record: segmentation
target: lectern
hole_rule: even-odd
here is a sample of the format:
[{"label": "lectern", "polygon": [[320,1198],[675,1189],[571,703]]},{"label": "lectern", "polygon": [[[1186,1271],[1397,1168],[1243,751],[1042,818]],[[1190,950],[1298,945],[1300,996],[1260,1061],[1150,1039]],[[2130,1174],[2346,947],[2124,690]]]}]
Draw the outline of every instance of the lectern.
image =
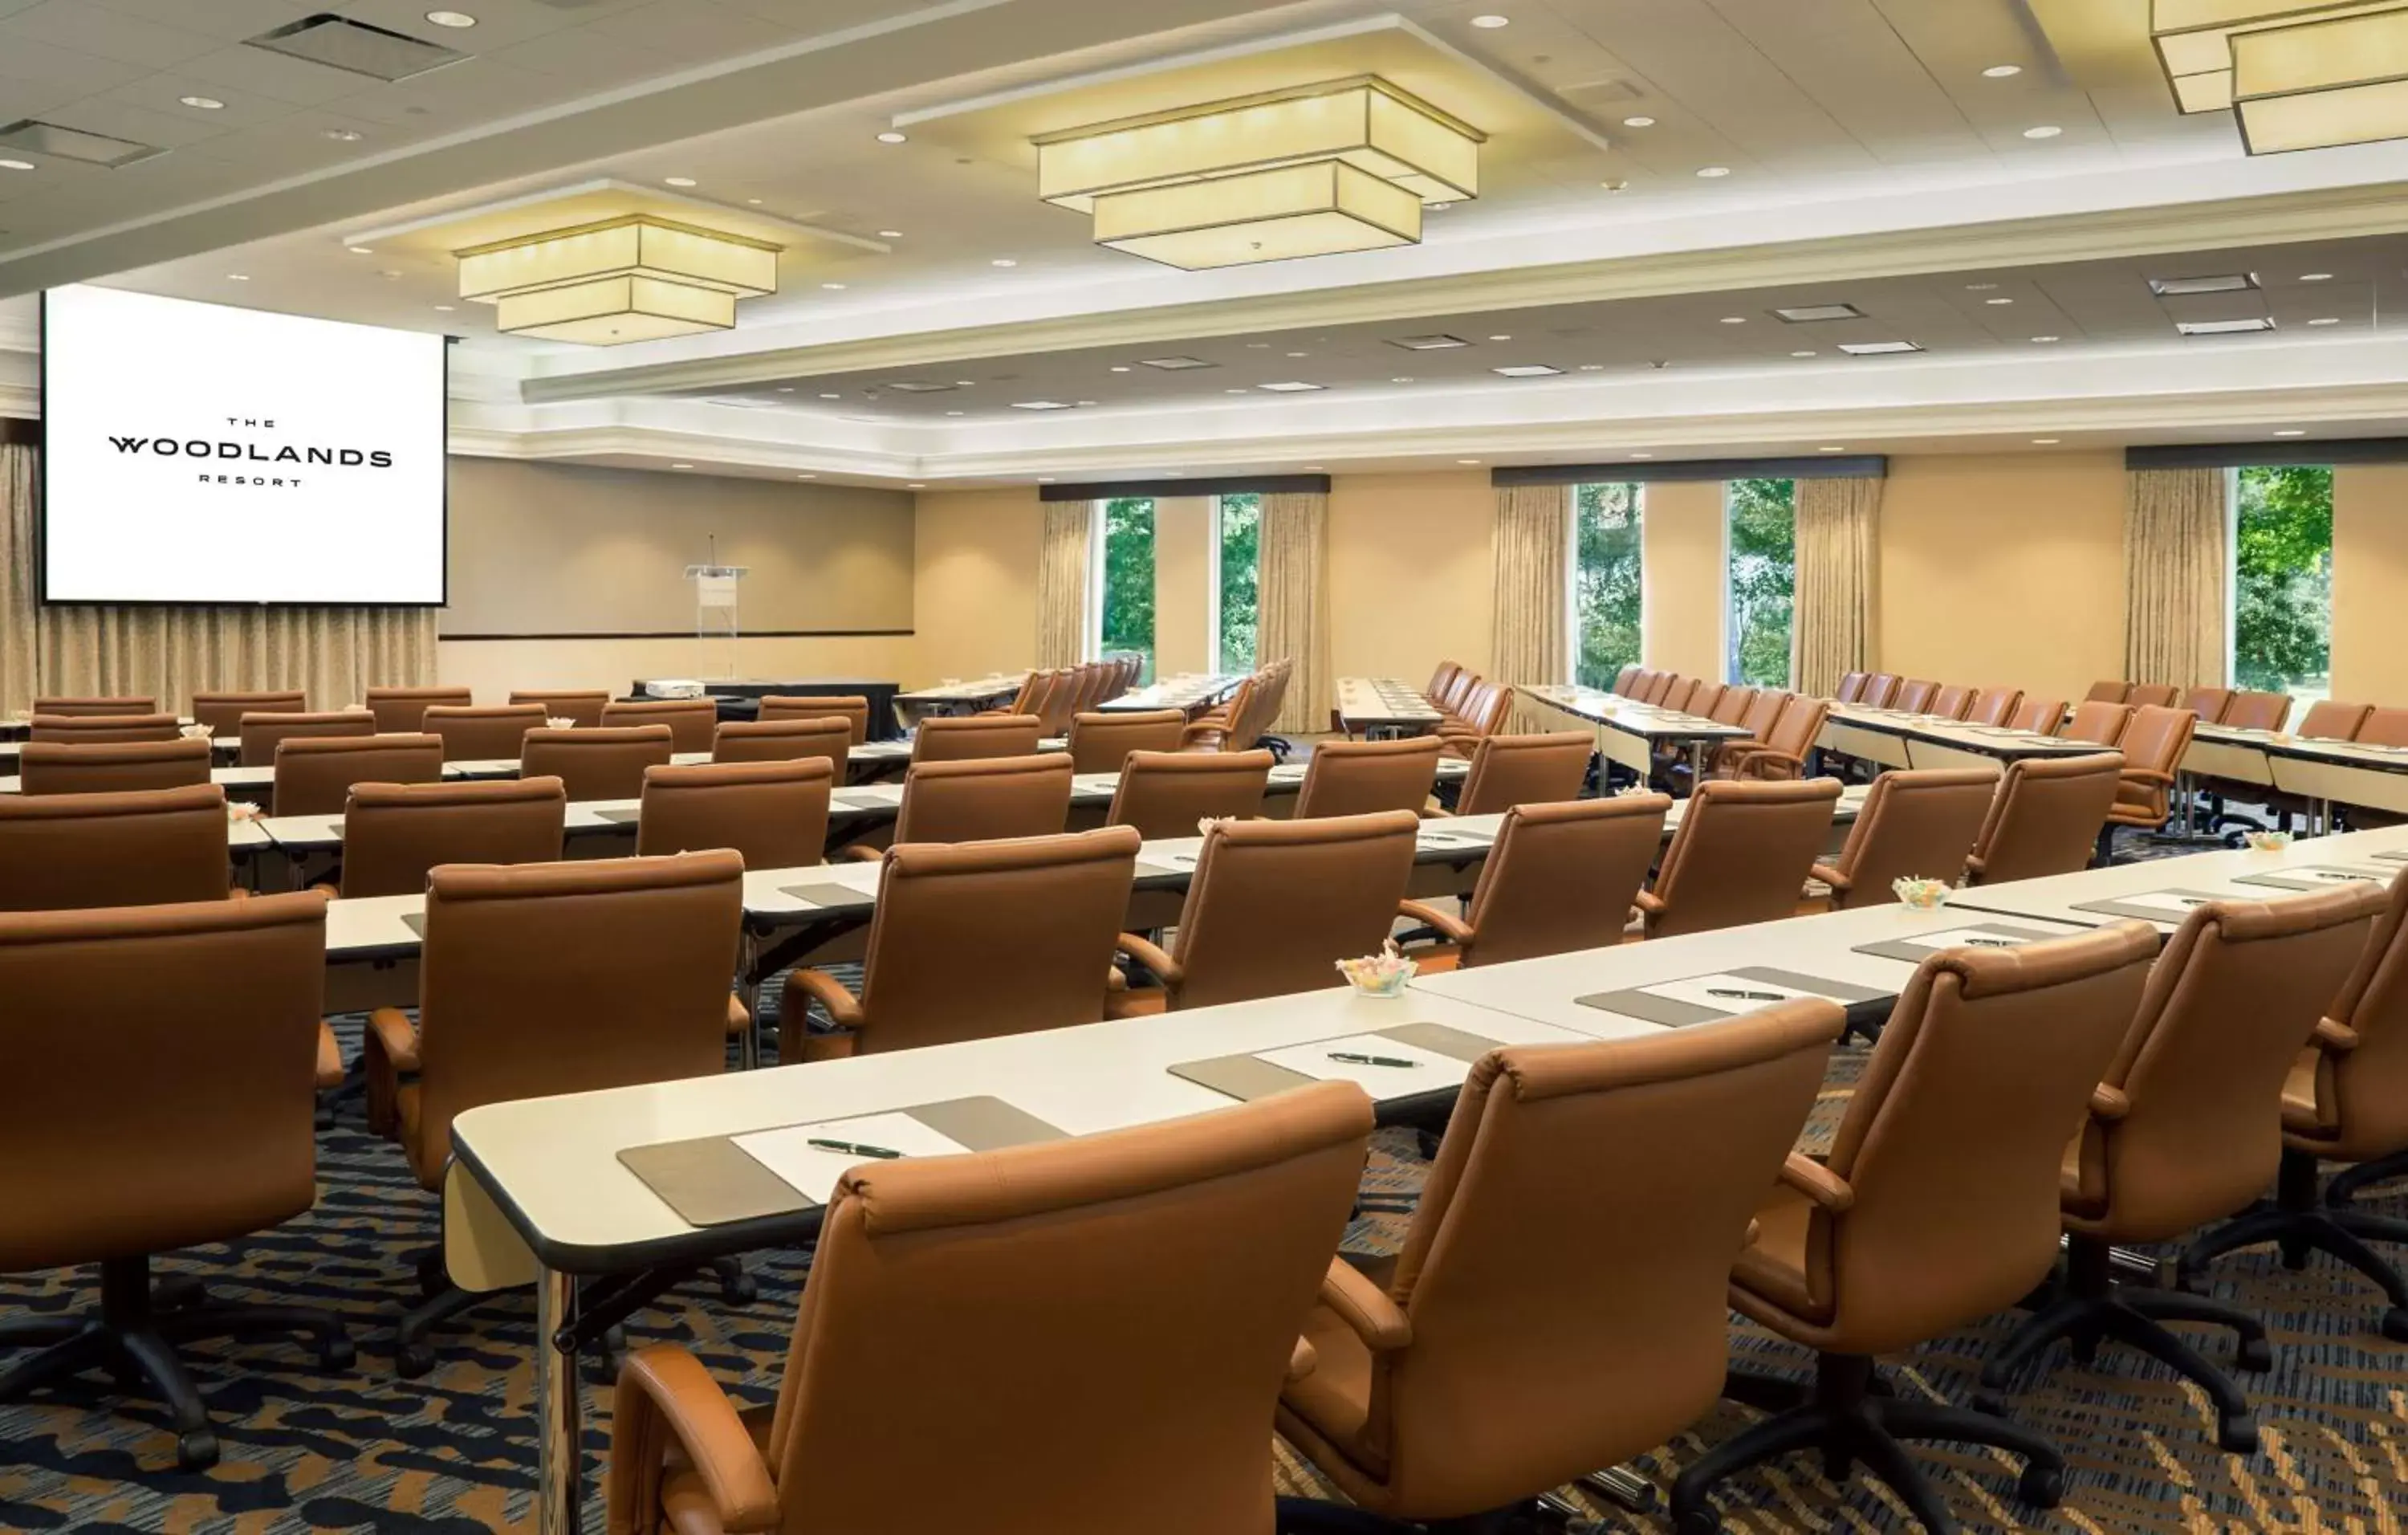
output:
[{"label": "lectern", "polygon": [[741,579],[748,573],[748,567],[713,563],[688,566],[684,574],[694,584],[696,603],[695,617],[698,646],[697,675],[706,679],[733,680],[738,677],[737,641],[739,637],[738,596]]}]

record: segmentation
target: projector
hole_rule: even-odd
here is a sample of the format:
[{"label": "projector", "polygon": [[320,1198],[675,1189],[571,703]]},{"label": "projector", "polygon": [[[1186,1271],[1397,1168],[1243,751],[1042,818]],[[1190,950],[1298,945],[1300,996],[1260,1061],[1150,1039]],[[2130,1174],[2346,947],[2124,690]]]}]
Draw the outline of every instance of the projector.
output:
[{"label": "projector", "polygon": [[694,699],[705,696],[706,690],[703,682],[692,680],[659,680],[646,681],[643,686],[644,695],[657,699]]}]

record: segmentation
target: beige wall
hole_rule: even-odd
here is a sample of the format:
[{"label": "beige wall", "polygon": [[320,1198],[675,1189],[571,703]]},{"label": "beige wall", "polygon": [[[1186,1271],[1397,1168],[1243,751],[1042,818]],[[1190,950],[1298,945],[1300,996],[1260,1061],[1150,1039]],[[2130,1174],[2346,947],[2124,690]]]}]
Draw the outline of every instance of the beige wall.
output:
[{"label": "beige wall", "polygon": [[1211,640],[1216,595],[1213,586],[1214,499],[1210,497],[1176,497],[1155,502],[1155,669],[1157,676],[1212,670]]},{"label": "beige wall", "polygon": [[1646,485],[1641,504],[1642,610],[1642,663],[1648,667],[1716,681],[1723,677],[1726,516],[1724,485],[1718,481],[1664,481]]},{"label": "beige wall", "polygon": [[2408,614],[2408,465],[2338,466],[2334,479],[2333,655],[2332,696],[2389,706],[2408,705],[2408,644],[2402,641],[2403,614]]},{"label": "beige wall", "polygon": [[917,561],[913,589],[916,638],[910,665],[900,674],[908,687],[947,677],[972,677],[1032,665],[1036,633],[1036,582],[1042,532],[1042,508],[1034,486],[994,491],[923,493],[916,503]]},{"label": "beige wall", "polygon": [[1495,499],[1484,470],[1340,476],[1333,482],[1329,509],[1333,664],[1337,676],[1392,676],[1423,682],[1443,659],[1484,671],[1490,657]]}]

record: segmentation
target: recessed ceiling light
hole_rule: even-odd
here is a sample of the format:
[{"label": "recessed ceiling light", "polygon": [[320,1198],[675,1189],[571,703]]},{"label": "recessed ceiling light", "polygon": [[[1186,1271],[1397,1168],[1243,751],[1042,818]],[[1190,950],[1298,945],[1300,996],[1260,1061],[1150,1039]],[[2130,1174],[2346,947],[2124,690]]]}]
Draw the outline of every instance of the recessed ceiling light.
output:
[{"label": "recessed ceiling light", "polygon": [[927,394],[947,392],[952,386],[939,382],[924,380],[900,380],[889,382],[885,387],[900,393],[912,394]]},{"label": "recessed ceiling light", "polygon": [[1985,292],[1993,291],[2000,285],[1995,282],[1977,282],[1966,284],[1966,291],[1972,292]]},{"label": "recessed ceiling light", "polygon": [[890,240],[904,238],[903,232],[898,230],[883,229],[877,232],[878,237]]},{"label": "recessed ceiling light", "polygon": [[1793,358],[1810,358],[1818,354],[1813,350],[1793,351],[1790,354]]},{"label": "recessed ceiling light", "polygon": [[799,480],[803,480],[807,481],[818,478],[815,473],[798,473],[796,477]]},{"label": "recessed ceiling light", "polygon": [[457,10],[441,9],[426,12],[424,19],[431,23],[447,28],[463,29],[477,25],[477,18],[470,14]]},{"label": "recessed ceiling light", "polygon": [[1125,374],[1132,371],[1131,367],[1125,365],[1115,365],[1111,366],[1110,371],[1120,374]]},{"label": "recessed ceiling light", "polygon": [[673,463],[670,466],[674,469],[690,469],[695,466],[690,463]]},{"label": "recessed ceiling light", "polygon": [[1863,343],[1841,343],[1838,350],[1854,356],[1878,355],[1916,352],[1923,350],[1918,344],[1903,340]]},{"label": "recessed ceiling light", "polygon": [[1256,387],[1266,392],[1285,393],[1317,392],[1323,390],[1326,386],[1301,380],[1283,380],[1264,383]]},{"label": "recessed ceiling light", "polygon": [[[1388,344],[1409,351],[1429,351],[1460,348],[1470,344],[1464,339],[1441,333],[1392,338]],[[1251,347],[1265,348],[1268,343],[1251,343]]]},{"label": "recessed ceiling light", "polygon": [[1475,458],[1461,458],[1456,461],[1459,465],[1473,466],[1479,465],[1481,461]]},{"label": "recessed ceiling light", "polygon": [[924,482],[908,482],[906,488],[915,489],[914,490],[925,488]]},{"label": "recessed ceiling light", "polygon": [[1864,313],[1851,303],[1831,303],[1828,304],[1774,308],[1771,312],[1785,323],[1801,323],[1864,318]]},{"label": "recessed ceiling light", "polygon": [[2012,78],[2022,73],[2022,66],[2011,64],[2003,64],[1986,67],[1982,72],[1985,78],[1993,79],[2001,79]]},{"label": "recessed ceiling light", "polygon": [[1509,334],[1497,334],[1488,336],[1487,340],[1491,342],[1507,342],[1512,340],[1512,337]]},{"label": "recessed ceiling light", "polygon": [[237,273],[228,273],[227,277],[228,280],[240,281],[246,281],[251,280],[249,274]]},{"label": "recessed ceiling light", "polygon": [[2011,305],[2014,303],[2014,297],[1991,297],[1984,302],[1987,305],[1995,307]]},{"label": "recessed ceiling light", "polygon": [[453,312],[457,307],[442,303],[432,307],[437,312]]},{"label": "recessed ceiling light", "polygon": [[1048,476],[1043,477],[1039,477],[1039,482],[1043,483],[1051,483],[1055,482],[1055,477]]},{"label": "recessed ceiling light", "polygon": [[1324,469],[1324,466],[1318,465],[1305,465],[1304,468],[1306,472],[1320,472]]},{"label": "recessed ceiling light", "polygon": [[1408,384],[1417,381],[1413,376],[1393,376],[1390,381],[1397,384]]},{"label": "recessed ceiling light", "polygon": [[0,169],[18,171],[30,171],[36,168],[33,163],[14,158],[0,159]]},{"label": "recessed ceiling light", "polygon": [[2151,279],[2148,283],[2153,294],[2162,296],[2179,296],[2258,290],[2261,286],[2256,273],[2234,273],[2173,279]]},{"label": "recessed ceiling light", "polygon": [[1526,364],[1494,367],[1490,371],[1496,375],[1511,378],[1526,378],[1560,375],[1562,369],[1550,366],[1538,364]]},{"label": "recessed ceiling light", "polygon": [[2307,323],[2312,326],[2327,326],[2335,325],[2341,323],[2339,317],[2319,317],[2309,320]]},{"label": "recessed ceiling light", "polygon": [[2057,445],[2061,439],[2055,438],[2037,438],[2030,440],[2035,445]]},{"label": "recessed ceiling light", "polygon": [[1844,452],[1844,447],[1837,445],[1826,445],[1819,448],[1819,452],[1827,453],[1835,453]]},{"label": "recessed ceiling light", "polygon": [[1584,364],[1578,366],[1578,370],[1585,372],[1592,371],[1602,371],[1604,365],[1598,364]]},{"label": "recessed ceiling light", "polygon": [[1633,459],[1650,459],[1655,455],[1650,452],[1635,452],[1627,455]]},{"label": "recessed ceiling light", "polygon": [[2031,342],[2035,344],[2055,344],[2061,338],[2053,335],[2042,335],[2030,337]]},{"label": "recessed ceiling light", "polygon": [[2177,323],[2177,331],[2184,336],[2214,336],[2273,331],[2276,327],[2272,318],[2258,317],[2239,319]]},{"label": "recessed ceiling light", "polygon": [[2298,280],[2304,282],[2319,282],[2330,280],[2334,275],[2328,272],[2315,272],[2300,275]]},{"label": "recessed ceiling light", "polygon": [[777,386],[775,392],[782,394],[796,393],[795,386]]},{"label": "recessed ceiling light", "polygon": [[841,282],[823,282],[820,286],[826,291],[844,291],[847,285]]},{"label": "recessed ceiling light", "polygon": [[944,412],[947,417],[960,417],[966,414],[964,411],[959,409],[950,409]]},{"label": "recessed ceiling light", "polygon": [[1720,323],[1728,325],[1742,324],[1746,323],[1746,316],[1727,316],[1721,318]]},{"label": "recessed ceiling light", "polygon": [[842,398],[841,393],[831,392],[824,392],[818,396],[824,400],[838,400]]},{"label": "recessed ceiling light", "polygon": [[1294,351],[1284,353],[1288,358],[1297,359],[1307,357],[1310,353],[1300,351]]},{"label": "recessed ceiling light", "polygon": [[2024,130],[2023,136],[2028,139],[2048,139],[2060,136],[2063,131],[2061,127],[2055,125],[2041,125]]},{"label": "recessed ceiling light", "polygon": [[181,104],[193,108],[206,110],[216,110],[222,109],[225,104],[220,99],[196,94],[181,96],[179,100]]},{"label": "recessed ceiling light", "polygon": [[1140,359],[1140,365],[1162,371],[1181,371],[1211,368],[1217,366],[1205,360],[1184,355],[1177,355],[1148,359]]},{"label": "recessed ceiling light", "polygon": [[999,268],[1010,268],[1016,267],[1017,264],[1016,260],[1012,258],[996,258],[991,261],[990,265]]},{"label": "recessed ceiling light", "polygon": [[956,380],[954,382],[956,387],[966,388],[974,386],[976,380]]},{"label": "recessed ceiling light", "polygon": [[671,176],[664,179],[666,185],[676,188],[692,188],[698,184],[695,179],[683,176]]},{"label": "recessed ceiling light", "polygon": [[1633,128],[1644,128],[1656,125],[1656,121],[1653,116],[1638,115],[1623,119],[1623,126]]},{"label": "recessed ceiling light", "polygon": [[331,140],[341,142],[359,142],[364,136],[358,130],[343,127],[334,127],[323,130],[323,136]]},{"label": "recessed ceiling light", "polygon": [[1092,399],[1083,399],[1074,402],[1081,407],[1095,407],[1098,402]]},{"label": "recessed ceiling light", "polygon": [[763,206],[764,199],[755,197],[746,199],[748,206]]},{"label": "recessed ceiling light", "polygon": [[1069,403],[1051,400],[1035,400],[1023,402],[1012,402],[1012,408],[1035,411],[1046,411],[1074,409]]},{"label": "recessed ceiling light", "polygon": [[373,249],[368,247],[354,245],[347,247],[349,252],[357,255],[366,255],[375,253]]},{"label": "recessed ceiling light", "polygon": [[900,131],[889,130],[876,134],[877,141],[883,144],[896,145],[908,142],[908,135]]},{"label": "recessed ceiling light", "polygon": [[1491,30],[1504,27],[1510,24],[1510,18],[1500,14],[1484,14],[1472,17],[1469,24],[1477,28]]},{"label": "recessed ceiling light", "polygon": [[2276,429],[2272,435],[2279,438],[2291,438],[2301,437],[2305,435],[2304,429]]},{"label": "recessed ceiling light", "polygon": [[1725,178],[1731,174],[1729,167],[1719,165],[1710,165],[1699,168],[1695,174],[1698,178],[1710,179]]}]

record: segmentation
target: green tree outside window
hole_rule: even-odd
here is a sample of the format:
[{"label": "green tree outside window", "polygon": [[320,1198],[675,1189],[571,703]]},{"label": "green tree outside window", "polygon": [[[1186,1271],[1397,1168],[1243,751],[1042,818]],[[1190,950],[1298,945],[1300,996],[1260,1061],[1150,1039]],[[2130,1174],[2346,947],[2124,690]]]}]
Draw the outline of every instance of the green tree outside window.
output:
[{"label": "green tree outside window", "polygon": [[1100,620],[1101,648],[1106,653],[1140,653],[1144,658],[1139,680],[1140,684],[1152,681],[1154,672],[1155,624],[1155,507],[1152,498],[1122,497],[1104,502],[1103,573]]},{"label": "green tree outside window", "polygon": [[1226,495],[1219,498],[1215,531],[1219,549],[1217,605],[1219,639],[1215,669],[1226,673],[1252,671],[1256,665],[1259,615],[1259,561],[1261,498],[1257,493]]},{"label": "green tree outside window", "polygon": [[2238,686],[2314,698],[2326,696],[2329,686],[2332,557],[2332,470],[2322,466],[2251,466],[2239,469],[2235,524],[2234,674]]},{"label": "green tree outside window", "polygon": [[1574,613],[1576,627],[1575,680],[1584,686],[1610,688],[1621,667],[1641,660],[1642,603],[1641,495],[1638,483],[1585,483],[1574,487]]},{"label": "green tree outside window", "polygon": [[1729,639],[1727,681],[1760,687],[1788,687],[1791,681],[1795,578],[1795,481],[1749,478],[1727,482]]}]

